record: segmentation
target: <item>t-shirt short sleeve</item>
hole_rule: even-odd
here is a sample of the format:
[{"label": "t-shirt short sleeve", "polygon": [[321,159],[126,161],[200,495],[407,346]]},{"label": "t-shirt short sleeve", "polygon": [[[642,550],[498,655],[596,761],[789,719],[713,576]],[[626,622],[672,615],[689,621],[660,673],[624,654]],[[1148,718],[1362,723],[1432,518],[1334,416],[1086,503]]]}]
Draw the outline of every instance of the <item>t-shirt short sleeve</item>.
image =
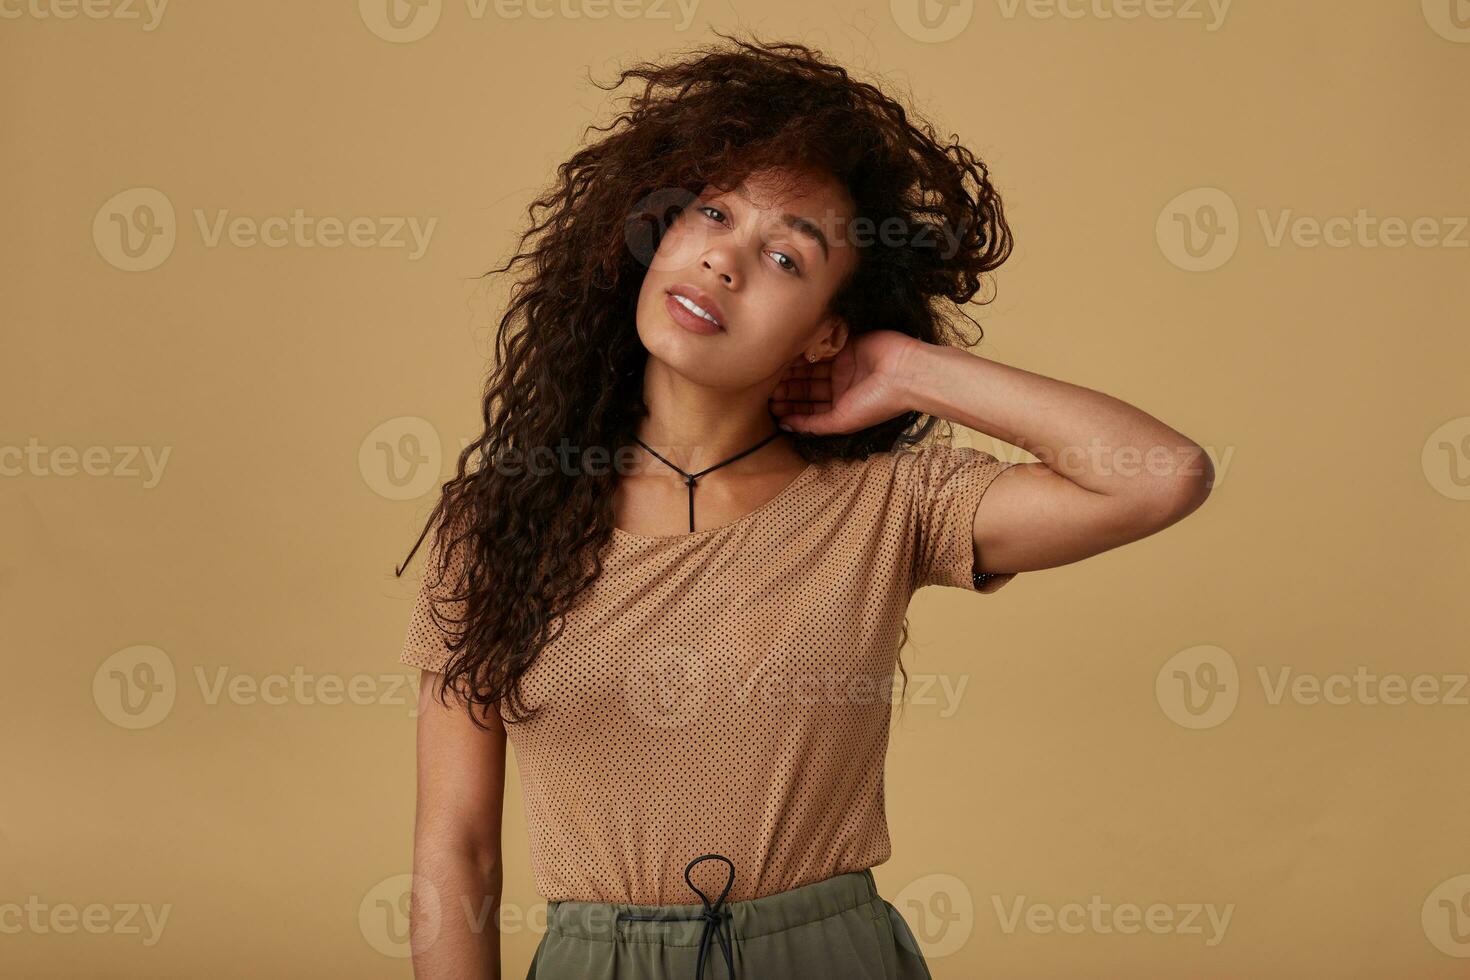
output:
[{"label": "t-shirt short sleeve", "polygon": [[909,477],[917,539],[915,544],[916,588],[933,585],[961,588],[986,594],[994,592],[1009,582],[1016,573],[991,574],[977,582],[973,529],[975,516],[984,494],[998,476],[1016,463],[1003,461],[988,452],[968,447],[931,443],[914,452]]},{"label": "t-shirt short sleeve", "polygon": [[419,589],[415,600],[398,662],[426,670],[442,672],[453,652],[447,647],[452,635],[445,630],[464,628],[457,620],[463,619],[466,603],[462,600],[449,600],[456,590],[463,589],[458,580],[464,564],[457,554],[440,582],[438,549],[435,542],[436,530],[431,530],[425,541],[430,544]]}]

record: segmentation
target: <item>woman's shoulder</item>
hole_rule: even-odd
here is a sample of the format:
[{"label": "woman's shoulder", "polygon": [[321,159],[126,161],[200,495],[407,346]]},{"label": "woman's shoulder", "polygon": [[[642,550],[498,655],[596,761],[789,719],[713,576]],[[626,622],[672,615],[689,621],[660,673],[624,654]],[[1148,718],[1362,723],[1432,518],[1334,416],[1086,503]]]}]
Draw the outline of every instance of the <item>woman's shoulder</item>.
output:
[{"label": "woman's shoulder", "polygon": [[871,497],[874,491],[880,491],[884,497],[912,480],[914,464],[920,461],[919,450],[911,448],[874,451],[862,456],[842,457],[830,457],[816,462],[811,466],[815,474],[811,487],[826,495],[842,495],[855,494]]},{"label": "woman's shoulder", "polygon": [[987,451],[968,446],[933,441],[873,452],[861,457],[836,457],[817,464],[821,478],[813,482],[831,491],[845,489],[868,492],[881,489],[884,496],[899,495],[920,498],[933,494],[970,474],[995,474],[1008,465]]},{"label": "woman's shoulder", "polygon": [[888,477],[899,476],[910,477],[929,470],[982,460],[989,455],[972,447],[954,445],[942,442],[926,442],[916,445],[907,445],[888,450],[876,450],[864,456],[830,458],[817,463],[826,473],[850,477],[879,475]]}]

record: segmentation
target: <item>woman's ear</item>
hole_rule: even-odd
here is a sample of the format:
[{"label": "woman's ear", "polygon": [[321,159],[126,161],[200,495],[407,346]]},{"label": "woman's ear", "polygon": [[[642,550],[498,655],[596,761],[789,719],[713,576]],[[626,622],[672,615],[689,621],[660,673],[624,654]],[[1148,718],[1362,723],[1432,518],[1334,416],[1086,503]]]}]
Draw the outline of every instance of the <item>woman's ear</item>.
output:
[{"label": "woman's ear", "polygon": [[828,330],[827,342],[830,346],[832,354],[836,354],[846,346],[850,332],[847,322],[839,315],[834,314],[829,316],[824,325]]}]

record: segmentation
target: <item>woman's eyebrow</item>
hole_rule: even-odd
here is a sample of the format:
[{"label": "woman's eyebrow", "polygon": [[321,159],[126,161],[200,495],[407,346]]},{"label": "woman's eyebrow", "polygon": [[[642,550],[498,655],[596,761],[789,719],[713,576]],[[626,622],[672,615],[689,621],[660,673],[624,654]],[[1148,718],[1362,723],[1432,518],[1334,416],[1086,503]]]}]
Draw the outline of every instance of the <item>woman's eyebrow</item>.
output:
[{"label": "woman's eyebrow", "polygon": [[784,211],[780,216],[782,223],[794,231],[799,232],[815,241],[820,247],[825,261],[830,261],[828,242],[820,227],[814,222],[807,218]]}]

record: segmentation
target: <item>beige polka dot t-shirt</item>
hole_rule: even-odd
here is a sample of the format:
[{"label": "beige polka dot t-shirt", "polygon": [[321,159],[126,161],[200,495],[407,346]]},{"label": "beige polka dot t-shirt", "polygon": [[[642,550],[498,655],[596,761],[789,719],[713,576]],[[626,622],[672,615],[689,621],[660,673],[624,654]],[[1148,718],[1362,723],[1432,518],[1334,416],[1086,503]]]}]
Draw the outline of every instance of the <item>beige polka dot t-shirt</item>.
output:
[{"label": "beige polka dot t-shirt", "polygon": [[[932,584],[994,593],[1013,573],[975,584],[972,526],[983,493],[1010,464],[973,448],[932,443],[919,448],[813,463],[774,498],[729,525],[683,534],[648,538],[615,528],[597,581],[577,599],[558,638],[545,647],[522,680],[526,706],[542,708],[536,720],[506,725],[521,778],[536,889],[545,899],[680,905],[699,902],[683,878],[689,860],[713,851],[731,858],[737,874],[727,902],[755,898],[880,864],[891,856],[884,797],[884,768],[902,619],[914,590]],[[421,585],[400,663],[441,670],[449,655]],[[704,862],[691,875],[712,898],[723,887],[728,869],[720,862]]]}]

